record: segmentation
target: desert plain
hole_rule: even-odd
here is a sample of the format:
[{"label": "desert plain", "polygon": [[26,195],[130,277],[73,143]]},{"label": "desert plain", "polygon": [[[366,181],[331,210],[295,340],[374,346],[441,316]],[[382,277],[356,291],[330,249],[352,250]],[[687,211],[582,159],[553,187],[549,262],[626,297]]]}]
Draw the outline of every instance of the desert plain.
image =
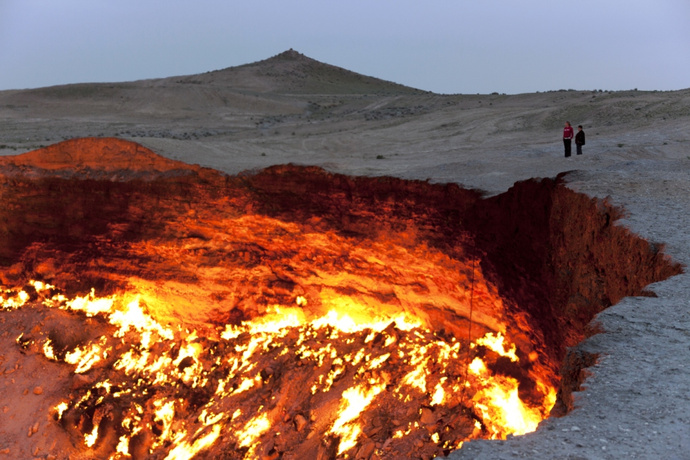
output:
[{"label": "desert plain", "polygon": [[[567,89],[527,94],[439,95],[368,77],[321,63],[292,50],[256,63],[194,75],[129,82],[83,84],[0,92],[0,155],[16,155],[76,137],[117,137],[138,143],[167,158],[211,168],[233,175],[285,163],[320,166],[330,172],[359,176],[389,176],[440,183],[454,183],[492,196],[508,190],[515,182],[535,178],[551,178],[561,174],[570,189],[624,208],[626,216],[615,223],[662,247],[671,259],[686,266],[690,261],[690,89],[678,91]],[[647,287],[654,296],[628,297],[600,313],[594,320],[600,332],[582,341],[576,348],[599,356],[581,390],[575,394],[575,408],[563,417],[545,419],[535,432],[501,441],[472,441],[447,457],[453,459],[543,458],[548,459],[690,458],[690,277],[684,273]],[[11,400],[4,388],[49,388],[53,377],[26,369],[8,372],[0,374],[0,412],[22,411],[29,431],[40,415],[21,391]],[[15,436],[4,422],[0,423],[0,458],[47,458],[45,452],[32,452],[32,433]],[[583,155],[564,158],[560,132],[565,121],[584,126],[587,140]],[[1,337],[3,350],[15,347],[13,336]]]}]

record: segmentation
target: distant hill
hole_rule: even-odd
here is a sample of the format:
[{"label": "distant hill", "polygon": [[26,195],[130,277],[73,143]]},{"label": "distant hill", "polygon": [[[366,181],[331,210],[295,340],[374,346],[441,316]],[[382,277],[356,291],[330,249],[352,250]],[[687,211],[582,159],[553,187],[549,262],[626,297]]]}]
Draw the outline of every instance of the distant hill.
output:
[{"label": "distant hill", "polygon": [[216,85],[261,92],[293,93],[302,94],[390,94],[401,95],[426,94],[427,92],[377,78],[366,76],[312,59],[291,49],[268,59],[249,64],[182,78],[172,78],[179,83]]},{"label": "distant hill", "polygon": [[[364,97],[391,97],[428,95],[432,93],[360,74],[314,60],[294,50],[289,50],[268,59],[248,64],[200,74],[115,83],[82,83],[23,90],[0,91],[0,120],[6,117],[12,120],[35,120],[39,118],[62,120],[87,117],[90,121],[119,119],[128,124],[136,119],[139,123],[162,120],[168,123],[178,120],[211,116],[215,120],[234,118],[238,114],[259,116],[296,115],[311,109],[321,110],[334,106],[330,101],[324,105],[312,104],[326,96],[355,100]],[[99,135],[100,131],[91,129],[79,131],[80,137]]]},{"label": "distant hill", "polygon": [[117,83],[84,83],[54,86],[34,89],[0,92],[0,103],[4,92],[8,98],[19,97],[24,100],[41,99],[68,99],[74,102],[82,100],[112,100],[116,98],[126,98],[134,89],[149,88],[147,99],[157,96],[165,98],[186,98],[186,93],[199,94],[198,87],[215,91],[245,93],[302,95],[315,94],[346,95],[383,95],[388,96],[429,94],[428,92],[372,77],[366,76],[335,66],[322,63],[291,49],[268,59],[252,63],[199,74]]}]

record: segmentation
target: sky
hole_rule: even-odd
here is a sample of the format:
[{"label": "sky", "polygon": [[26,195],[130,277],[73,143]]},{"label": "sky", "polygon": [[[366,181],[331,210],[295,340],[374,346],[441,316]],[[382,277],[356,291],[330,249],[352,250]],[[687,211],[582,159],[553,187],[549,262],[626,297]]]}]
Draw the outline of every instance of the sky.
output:
[{"label": "sky", "polygon": [[241,0],[0,0],[0,90],[31,88],[81,82],[118,82],[201,73],[263,60],[292,48],[314,59],[367,75],[425,90],[445,94],[526,93],[564,89],[593,90],[673,90],[690,88],[690,0],[581,0],[568,2],[547,0]]}]

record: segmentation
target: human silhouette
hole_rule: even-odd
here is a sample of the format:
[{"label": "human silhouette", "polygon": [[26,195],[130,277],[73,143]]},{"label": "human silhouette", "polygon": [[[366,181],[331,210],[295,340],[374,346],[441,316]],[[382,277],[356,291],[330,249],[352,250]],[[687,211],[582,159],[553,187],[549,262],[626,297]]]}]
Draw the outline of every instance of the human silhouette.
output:
[{"label": "human silhouette", "polygon": [[565,157],[571,157],[571,142],[574,135],[573,129],[569,121],[565,121],[565,126],[563,132],[563,140],[565,151]]},{"label": "human silhouette", "polygon": [[576,154],[578,155],[582,155],[582,146],[585,145],[585,133],[583,129],[582,125],[578,125],[578,131],[576,135],[575,134]]}]

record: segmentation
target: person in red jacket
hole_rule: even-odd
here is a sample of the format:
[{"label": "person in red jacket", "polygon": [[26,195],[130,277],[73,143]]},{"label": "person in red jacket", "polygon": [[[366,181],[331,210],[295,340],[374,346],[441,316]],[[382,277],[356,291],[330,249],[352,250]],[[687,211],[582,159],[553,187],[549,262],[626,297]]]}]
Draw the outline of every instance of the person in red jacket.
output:
[{"label": "person in red jacket", "polygon": [[569,121],[566,121],[563,133],[563,140],[565,151],[565,157],[571,157],[571,142],[574,136],[573,129]]}]

